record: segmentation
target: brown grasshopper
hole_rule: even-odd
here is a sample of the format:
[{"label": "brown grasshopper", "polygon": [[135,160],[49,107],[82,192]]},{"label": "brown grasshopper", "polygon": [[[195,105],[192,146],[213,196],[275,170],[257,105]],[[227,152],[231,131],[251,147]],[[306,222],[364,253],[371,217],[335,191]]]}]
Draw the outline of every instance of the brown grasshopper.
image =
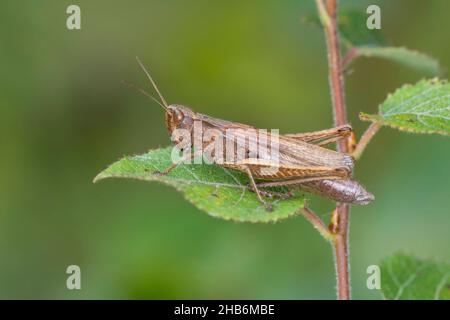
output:
[{"label": "brown grasshopper", "polygon": [[[344,202],[358,204],[367,204],[375,198],[369,193],[357,182],[351,179],[352,170],[354,166],[354,160],[350,155],[325,148],[322,146],[349,137],[353,129],[348,125],[314,132],[294,134],[276,135],[269,133],[265,134],[265,140],[276,138],[278,150],[276,161],[272,158],[259,155],[252,155],[249,151],[249,143],[260,143],[257,138],[262,138],[261,134],[254,136],[245,133],[257,128],[248,125],[215,118],[195,112],[185,106],[174,104],[168,105],[149,73],[140,60],[136,58],[139,64],[152,84],[162,103],[142,90],[139,90],[162,106],[165,111],[165,122],[175,144],[181,144],[179,140],[173,138],[174,131],[180,129],[187,130],[191,136],[195,135],[193,128],[195,122],[201,122],[202,130],[213,129],[219,132],[225,140],[229,142],[228,130],[237,128],[237,139],[223,148],[222,152],[236,153],[236,148],[244,149],[244,156],[234,161],[215,161],[218,165],[243,172],[248,175],[250,187],[256,194],[259,200],[268,210],[272,210],[271,205],[263,199],[264,195],[269,196],[280,195],[275,192],[266,191],[261,189],[277,186],[296,186],[339,202]],[[167,174],[181,162],[177,162],[159,174]],[[194,151],[187,154],[190,159],[196,156]],[[268,173],[262,169],[273,169],[277,169]],[[186,146],[192,151],[192,144]]]}]

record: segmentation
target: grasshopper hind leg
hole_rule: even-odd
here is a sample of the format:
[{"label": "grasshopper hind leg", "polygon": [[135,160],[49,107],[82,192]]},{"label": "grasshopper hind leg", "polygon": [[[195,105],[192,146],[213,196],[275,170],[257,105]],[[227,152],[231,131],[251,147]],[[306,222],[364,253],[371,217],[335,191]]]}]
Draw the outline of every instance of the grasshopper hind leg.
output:
[{"label": "grasshopper hind leg", "polygon": [[319,131],[303,133],[291,134],[287,134],[283,136],[291,138],[297,139],[305,142],[312,143],[322,146],[338,141],[342,139],[347,138],[353,134],[352,127],[347,124],[341,126],[329,129]]},{"label": "grasshopper hind leg", "polygon": [[275,198],[284,200],[289,199],[293,197],[293,193],[289,191],[290,192],[279,192],[275,191],[263,190],[260,188],[258,190],[262,196],[267,197],[271,199]]}]

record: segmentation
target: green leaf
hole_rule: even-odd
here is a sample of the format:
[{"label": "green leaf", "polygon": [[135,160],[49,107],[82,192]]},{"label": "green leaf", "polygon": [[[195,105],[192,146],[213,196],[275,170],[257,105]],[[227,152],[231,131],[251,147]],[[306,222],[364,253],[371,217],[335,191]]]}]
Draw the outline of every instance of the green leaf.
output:
[{"label": "green leaf", "polygon": [[450,264],[438,263],[428,260],[424,260],[404,254],[396,254],[382,261],[381,266],[381,291],[386,299],[399,299],[404,300],[421,299],[450,300]]},{"label": "green leaf", "polygon": [[[154,174],[163,171],[172,164],[171,156],[172,146],[162,149],[152,150],[145,154],[126,157],[116,162],[96,176],[94,182],[107,178],[128,178],[149,181],[158,181],[174,187],[183,193],[184,197],[200,209],[215,217],[244,222],[272,222],[295,215],[304,204],[304,199],[297,194],[291,198],[283,200],[277,199],[265,199],[272,203],[274,211],[269,212],[264,208],[255,195],[248,187],[248,180],[245,174],[234,170],[230,170],[216,165],[198,164],[181,164],[166,175]],[[273,189],[281,193],[287,189]]]},{"label": "green leaf", "polygon": [[[381,30],[371,30],[366,27],[366,22],[367,16],[363,10],[348,10],[340,12],[338,19],[338,26],[340,38],[346,46],[352,47],[354,46],[379,45],[377,46],[385,45],[386,41]],[[322,25],[318,15],[316,14],[310,14],[304,16],[302,20],[305,24],[320,28]]]},{"label": "green leaf", "polygon": [[438,61],[435,59],[425,54],[402,47],[381,47],[361,46],[356,49],[356,57],[375,57],[390,60],[399,64],[415,69],[423,74],[432,76],[442,74],[441,69]]},{"label": "green leaf", "polygon": [[348,10],[341,13],[338,18],[338,26],[341,40],[348,46],[383,46],[387,44],[387,42],[382,31],[378,29],[369,29],[366,25],[368,15],[362,10]]},{"label": "green leaf", "polygon": [[[360,57],[373,57],[385,59],[416,70],[428,76],[438,76],[442,74],[442,70],[437,60],[427,55],[414,50],[408,49],[404,47],[395,47],[388,44],[381,30],[375,29],[371,30],[366,26],[368,14],[363,10],[348,10],[341,13],[338,18],[338,23],[340,38],[348,49],[352,49],[353,59]],[[309,19],[307,20],[315,24],[314,20]]]},{"label": "green leaf", "polygon": [[418,133],[436,133],[444,135],[450,135],[450,84],[443,80],[435,79],[423,80],[414,85],[405,85],[389,96],[379,107],[379,115],[374,115],[360,114],[361,120],[367,120],[375,122],[380,121],[384,124],[400,130]]}]

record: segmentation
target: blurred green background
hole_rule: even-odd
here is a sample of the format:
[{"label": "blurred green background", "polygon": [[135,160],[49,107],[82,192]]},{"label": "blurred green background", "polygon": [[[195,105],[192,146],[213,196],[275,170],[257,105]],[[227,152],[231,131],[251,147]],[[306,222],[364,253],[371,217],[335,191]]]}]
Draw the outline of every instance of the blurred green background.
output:
[{"label": "blurred green background", "polygon": [[[168,101],[188,105],[200,112],[265,128],[278,128],[283,132],[312,131],[330,127],[332,123],[324,38],[321,30],[301,23],[301,17],[315,12],[314,1],[180,1],[8,1],[0,4],[0,62],[2,70],[0,96],[0,298],[234,298],[335,299],[335,278],[330,247],[301,216],[270,225],[233,223],[215,219],[196,209],[171,188],[159,184],[120,180],[110,180],[94,185],[91,180],[100,171],[123,155],[143,153],[149,149],[170,144],[158,105],[120,84],[123,79],[149,87],[134,58],[137,54],[148,65]],[[450,198],[449,137],[412,135],[385,128],[377,135],[356,167],[356,176],[378,199],[366,207],[353,207],[351,221],[351,262],[353,298],[381,298],[380,292],[366,289],[366,267],[399,250],[424,257],[450,260]],[[420,50],[438,58],[444,67],[450,66],[449,18],[450,2],[446,0],[342,1],[340,7],[365,10],[368,4],[378,4],[382,9],[382,29],[392,44]],[[422,78],[421,74],[386,61],[361,59],[351,66],[353,71],[346,79],[349,119],[359,136],[368,124],[358,121],[358,111],[374,113],[387,94],[406,82],[413,83]],[[66,7],[77,3],[81,8],[82,30],[69,31],[66,27]],[[80,265],[82,290],[66,290],[66,267],[71,264]],[[327,221],[332,202],[312,196],[312,207]]]}]

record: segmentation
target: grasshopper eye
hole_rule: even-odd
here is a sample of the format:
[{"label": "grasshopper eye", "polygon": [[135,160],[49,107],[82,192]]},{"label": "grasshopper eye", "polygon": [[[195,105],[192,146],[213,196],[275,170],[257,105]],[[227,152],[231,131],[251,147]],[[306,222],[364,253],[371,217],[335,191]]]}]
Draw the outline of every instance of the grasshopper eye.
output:
[{"label": "grasshopper eye", "polygon": [[177,109],[175,109],[175,116],[178,121],[178,122],[182,122],[184,117],[184,116],[183,112]]}]

